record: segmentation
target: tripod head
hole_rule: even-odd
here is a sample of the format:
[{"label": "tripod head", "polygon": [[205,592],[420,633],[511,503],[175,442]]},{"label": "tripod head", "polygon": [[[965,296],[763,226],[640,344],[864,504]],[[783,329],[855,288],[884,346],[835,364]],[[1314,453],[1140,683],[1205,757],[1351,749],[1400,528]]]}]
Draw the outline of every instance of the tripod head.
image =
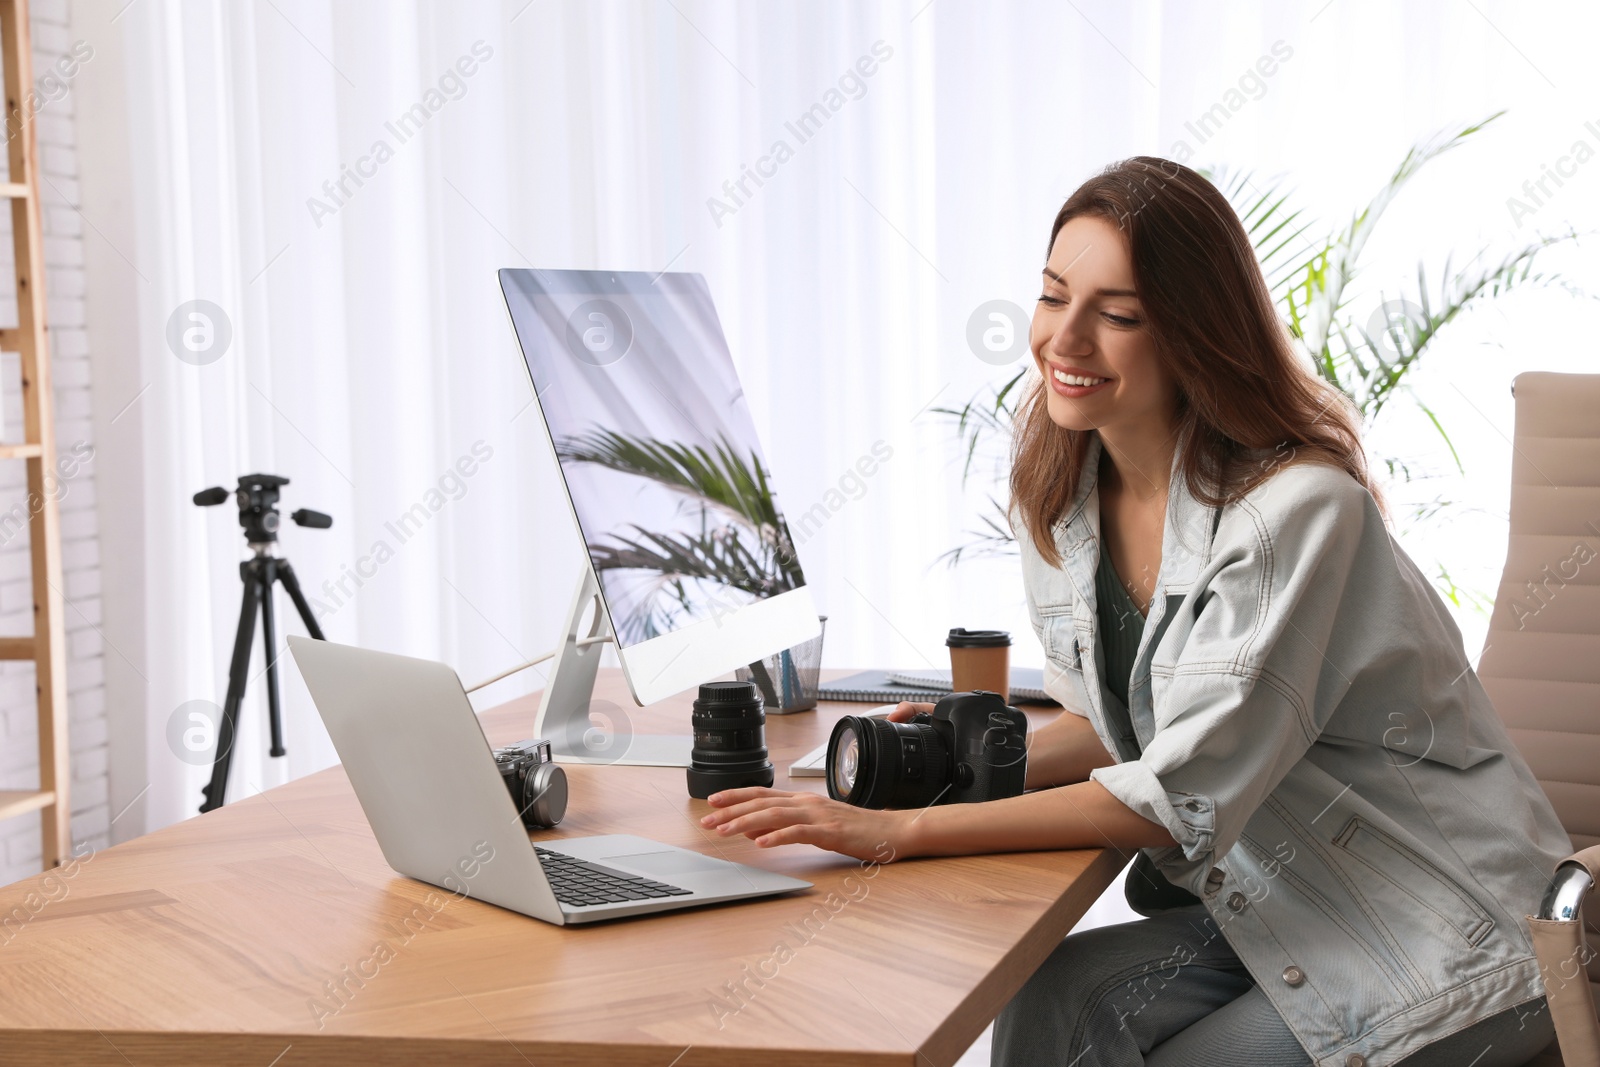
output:
[{"label": "tripod head", "polygon": [[[289,484],[289,478],[267,474],[251,474],[238,477],[238,489],[232,494],[222,487],[214,487],[195,494],[193,500],[198,507],[214,506],[225,502],[231,494],[236,498],[239,509],[239,521],[251,546],[266,545],[276,541],[281,518],[277,508],[280,487]],[[302,527],[325,529],[332,526],[332,517],[310,509],[298,509],[289,518]]]}]

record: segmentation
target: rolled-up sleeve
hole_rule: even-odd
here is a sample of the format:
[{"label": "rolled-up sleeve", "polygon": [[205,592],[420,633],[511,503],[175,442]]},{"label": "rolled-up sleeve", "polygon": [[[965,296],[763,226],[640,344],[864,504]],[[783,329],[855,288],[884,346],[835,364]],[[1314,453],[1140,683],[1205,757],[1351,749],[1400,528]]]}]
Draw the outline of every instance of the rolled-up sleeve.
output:
[{"label": "rolled-up sleeve", "polygon": [[1316,740],[1351,681],[1337,661],[1340,630],[1363,623],[1348,591],[1363,551],[1387,551],[1388,536],[1369,493],[1345,472],[1309,464],[1284,470],[1239,501],[1220,525],[1211,557],[1152,655],[1151,678],[1155,732],[1138,759],[1094,770],[1091,776],[1133,811],[1167,828],[1183,853],[1162,863],[1170,878],[1198,883],[1214,859],[1232,849],[1249,818]]}]

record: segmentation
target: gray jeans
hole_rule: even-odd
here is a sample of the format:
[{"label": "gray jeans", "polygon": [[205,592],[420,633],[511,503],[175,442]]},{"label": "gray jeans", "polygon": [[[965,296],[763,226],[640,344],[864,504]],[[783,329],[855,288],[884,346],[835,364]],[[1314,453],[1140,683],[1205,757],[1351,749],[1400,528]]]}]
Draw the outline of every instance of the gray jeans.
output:
[{"label": "gray jeans", "polygon": [[[1215,935],[1203,905],[1165,911],[1147,919],[1075,933],[1064,939],[996,1019],[992,1048],[993,1067],[1119,1067],[1224,1064],[1294,1067],[1312,1062],[1270,1002],[1256,986],[1223,937]],[[1553,1039],[1553,1028],[1541,998],[1458,1031],[1405,1058],[1402,1067],[1516,1067],[1537,1055]],[[1191,963],[1175,968],[1170,961],[1177,945],[1195,953]]]}]

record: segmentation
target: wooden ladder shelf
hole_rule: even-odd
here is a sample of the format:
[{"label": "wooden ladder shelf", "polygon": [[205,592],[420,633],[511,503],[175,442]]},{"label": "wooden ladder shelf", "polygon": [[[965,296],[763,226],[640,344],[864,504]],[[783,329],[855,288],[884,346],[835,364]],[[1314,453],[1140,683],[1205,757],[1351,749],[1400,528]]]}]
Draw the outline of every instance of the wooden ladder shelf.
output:
[{"label": "wooden ladder shelf", "polygon": [[0,349],[20,353],[24,441],[0,445],[0,460],[18,459],[26,464],[33,598],[33,635],[0,637],[0,660],[32,660],[36,666],[39,761],[39,789],[0,791],[0,819],[40,812],[44,869],[60,865],[71,853],[66,655],[53,402],[47,340],[42,230],[37,163],[28,0],[0,0],[0,61],[4,66],[5,120],[10,180],[0,184],[0,196],[11,203],[18,318],[16,328],[0,330]]}]

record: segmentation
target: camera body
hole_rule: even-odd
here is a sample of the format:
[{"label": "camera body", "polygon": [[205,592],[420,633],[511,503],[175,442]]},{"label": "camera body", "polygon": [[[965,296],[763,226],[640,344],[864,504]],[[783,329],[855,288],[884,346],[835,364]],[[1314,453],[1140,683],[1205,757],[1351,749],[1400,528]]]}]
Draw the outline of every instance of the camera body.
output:
[{"label": "camera body", "polygon": [[530,829],[546,829],[557,825],[564,816],[568,798],[568,785],[564,770],[554,763],[550,741],[542,739],[530,739],[493,750],[496,765],[525,826]]},{"label": "camera body", "polygon": [[828,747],[826,779],[831,798],[871,808],[911,808],[935,804],[980,802],[1022,794],[1026,775],[1026,716],[993,692],[978,690],[952,694],[938,701],[932,713],[919,712],[904,724],[865,716],[846,716],[836,723]]},{"label": "camera body", "polygon": [[946,732],[954,764],[954,779],[947,802],[958,803],[987,801],[1022,794],[1025,782],[1027,719],[1021,711],[1006,704],[999,694],[982,690],[943,698],[936,704],[933,714],[919,713],[912,720],[920,719]]}]

